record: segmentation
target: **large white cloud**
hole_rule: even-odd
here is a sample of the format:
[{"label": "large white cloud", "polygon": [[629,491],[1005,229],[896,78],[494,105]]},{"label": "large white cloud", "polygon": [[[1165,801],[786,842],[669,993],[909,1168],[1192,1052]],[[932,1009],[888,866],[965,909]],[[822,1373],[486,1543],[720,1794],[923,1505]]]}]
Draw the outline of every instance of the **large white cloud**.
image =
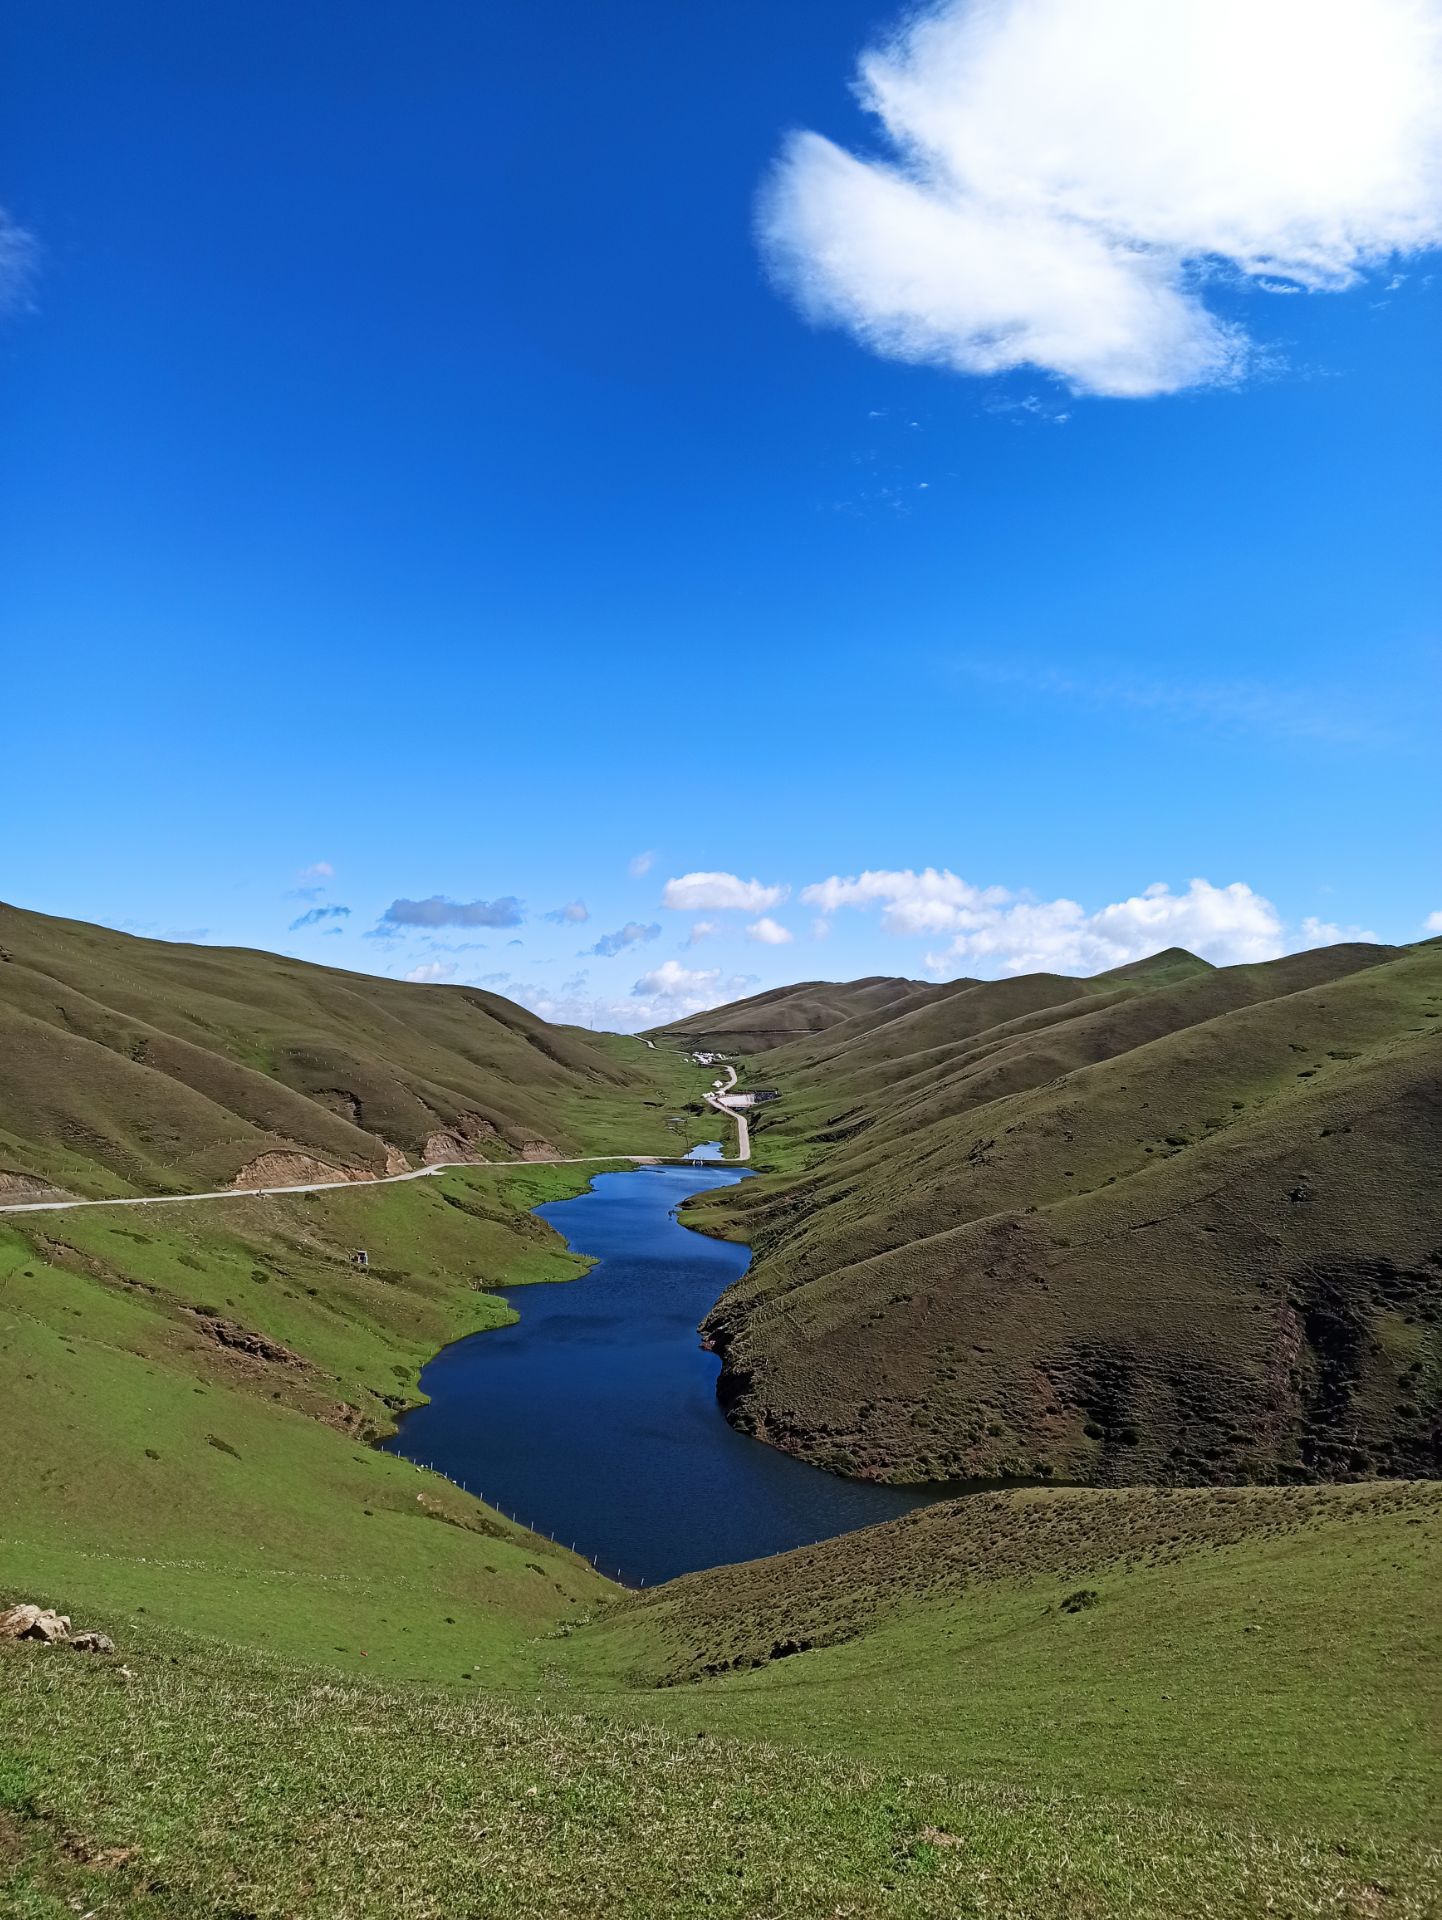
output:
[{"label": "large white cloud", "polygon": [[[899,936],[952,933],[950,944],[925,956],[931,971],[951,975],[974,963],[988,972],[1015,973],[1038,970],[1090,973],[1113,967],[1178,944],[1222,965],[1274,958],[1288,947],[1283,921],[1273,903],[1241,881],[1219,887],[1195,878],[1181,894],[1158,882],[1137,895],[1090,912],[1073,899],[1036,901],[1001,887],[976,887],[946,868],[921,870],[869,870],[853,877],[834,876],[801,889],[801,900],[831,914],[842,908],[880,909],[882,927]],[[1301,945],[1369,936],[1359,930],[1308,921],[1303,925]]]},{"label": "large white cloud", "polygon": [[879,905],[883,908],[882,923],[888,932],[905,934],[938,933],[971,925],[969,916],[1004,903],[1013,896],[999,887],[976,888],[949,870],[928,868],[920,872],[912,870],[867,870],[853,877],[834,876],[802,888],[801,901],[819,909],[823,915],[833,914],[839,907]]},{"label": "large white cloud", "polygon": [[1005,974],[1045,971],[1093,974],[1179,945],[1217,964],[1235,964],[1273,959],[1286,950],[1284,925],[1273,903],[1241,882],[1219,887],[1197,878],[1181,894],[1158,882],[1139,894],[1091,913],[1068,898],[1045,902],[1022,901],[978,912],[970,930],[957,934],[944,954],[927,956],[933,970],[958,972],[961,963],[978,961]]},{"label": "large white cloud", "polygon": [[745,880],[732,873],[697,871],[668,880],[663,890],[662,901],[664,906],[681,911],[699,911],[737,909],[753,912],[762,912],[784,900],[788,890],[785,886],[764,884],[755,879]]},{"label": "large white cloud", "polygon": [[1247,336],[1209,309],[1204,295],[1220,275],[1272,291],[1343,290],[1382,261],[1442,242],[1442,0],[945,0],[909,17],[889,43],[862,59],[857,92],[883,128],[891,157],[859,159],[814,132],[792,136],[760,200],[759,236],[775,272],[813,318],[846,325],[879,353],[984,374],[1032,363],[1082,391],[1134,397],[1238,378],[1250,359]]}]

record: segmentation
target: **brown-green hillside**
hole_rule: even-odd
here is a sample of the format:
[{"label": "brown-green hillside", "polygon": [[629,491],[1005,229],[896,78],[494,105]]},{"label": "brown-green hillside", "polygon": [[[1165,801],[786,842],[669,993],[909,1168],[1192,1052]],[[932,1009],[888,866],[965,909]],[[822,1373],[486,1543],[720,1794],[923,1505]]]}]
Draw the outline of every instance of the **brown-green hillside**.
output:
[{"label": "brown-green hillside", "polygon": [[424,1161],[664,1150],[675,1143],[662,1124],[679,1099],[675,1055],[632,1040],[557,1027],[479,988],[409,984],[322,967],[266,953],[165,943],[0,906],[0,1191],[16,1197],[51,1186],[86,1196],[214,1187],[380,1174]]},{"label": "brown-green hillside", "polygon": [[855,1019],[865,1023],[877,1016],[890,1016],[926,998],[933,990],[921,983],[897,977],[877,976],[844,983],[812,981],[770,990],[725,1006],[692,1015],[655,1030],[654,1038],[668,1044],[749,1054],[783,1045],[797,1037],[830,1031]]},{"label": "brown-green hillside", "polygon": [[1202,1482],[1437,1472],[1442,1389],[1442,944],[1406,949],[1333,947],[1259,966],[1213,969],[1177,953],[1086,982],[1043,976],[939,990],[895,1016],[858,1017],[751,1063],[785,1098],[758,1117],[757,1160],[790,1170],[697,1206],[694,1217],[750,1240],[758,1258],[706,1324],[725,1361],[722,1387],[736,1424],[843,1472],[918,1479],[1051,1476],[1076,1483]]}]

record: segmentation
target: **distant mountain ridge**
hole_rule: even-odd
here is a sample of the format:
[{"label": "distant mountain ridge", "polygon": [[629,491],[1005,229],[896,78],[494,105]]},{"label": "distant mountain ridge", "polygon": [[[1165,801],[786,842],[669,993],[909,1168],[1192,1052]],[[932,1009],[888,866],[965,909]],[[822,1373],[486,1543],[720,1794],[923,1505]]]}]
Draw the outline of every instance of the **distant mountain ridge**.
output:
[{"label": "distant mountain ridge", "polygon": [[1405,949],[1346,944],[1254,966],[1215,968],[1179,950],[1088,980],[1042,975],[894,993],[747,1062],[783,1099],[757,1116],[758,1156],[789,1171],[696,1203],[696,1217],[750,1241],[757,1258],[707,1320],[732,1420],[776,1444],[844,1472],[903,1479],[1047,1477],[1092,1484],[1214,1481],[1442,1472],[1442,941]]},{"label": "distant mountain ridge", "polygon": [[518,1005],[477,988],[422,985],[351,973],[263,952],[156,941],[0,905],[0,1191],[16,1197],[56,1187],[85,1197],[380,1174],[437,1159],[485,1159],[581,1151],[644,1151],[662,1146],[658,1058],[639,1041],[553,1026]]}]

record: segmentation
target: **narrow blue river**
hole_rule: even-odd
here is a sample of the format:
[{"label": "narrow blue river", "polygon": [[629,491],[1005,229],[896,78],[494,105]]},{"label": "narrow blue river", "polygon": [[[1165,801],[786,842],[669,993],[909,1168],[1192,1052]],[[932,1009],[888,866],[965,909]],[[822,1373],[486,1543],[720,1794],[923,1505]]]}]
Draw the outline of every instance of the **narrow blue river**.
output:
[{"label": "narrow blue river", "polygon": [[715,1400],[719,1361],[699,1346],[698,1322],[750,1262],[748,1249],[696,1233],[678,1223],[677,1209],[689,1195],[743,1178],[735,1171],[698,1164],[600,1174],[587,1193],[537,1209],[577,1253],[595,1256],[599,1264],[577,1280],[516,1288],[504,1295],[521,1316],[516,1325],[467,1337],[442,1351],[421,1374],[430,1403],[406,1414],[386,1449],[442,1472],[632,1584],[653,1583],[691,1570],[757,1557],[889,1518],[937,1496],[935,1492],[842,1480],[738,1433],[728,1425]]}]

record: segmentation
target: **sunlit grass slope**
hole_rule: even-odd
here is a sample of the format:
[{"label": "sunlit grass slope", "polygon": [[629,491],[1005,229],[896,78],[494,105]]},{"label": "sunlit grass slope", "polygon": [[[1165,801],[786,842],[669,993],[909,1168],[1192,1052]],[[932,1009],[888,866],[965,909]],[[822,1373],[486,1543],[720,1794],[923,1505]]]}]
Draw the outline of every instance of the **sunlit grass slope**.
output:
[{"label": "sunlit grass slope", "polygon": [[389,1920],[396,1915],[846,1917],[987,1915],[989,1920],[1251,1920],[1258,1915],[1422,1918],[1437,1913],[1437,1586],[1442,1490],[1399,1484],[1232,1493],[1034,1493],[978,1497],[798,1554],[685,1579],[534,1641],[532,1680],[498,1691],[481,1675],[411,1686],[198,1640],[150,1617],[119,1623],[125,1667],[34,1647],[0,1648],[0,1892],[10,1912],[56,1920],[68,1911],[205,1920]]},{"label": "sunlit grass slope", "polygon": [[578,1674],[631,1687],[647,1714],[673,1730],[753,1735],[968,1778],[1301,1828],[1352,1844],[1370,1834],[1436,1841],[1442,1769],[1442,1488],[1432,1483],[1369,1483],[1355,1486],[1214,1490],[1022,1490],[973,1496],[780,1557],[684,1578],[611,1609],[597,1625],[566,1643]]},{"label": "sunlit grass slope", "polygon": [[[358,1671],[381,1667],[410,1676],[507,1671],[531,1635],[608,1588],[586,1565],[370,1444],[416,1396],[419,1368],[446,1341],[511,1317],[488,1287],[570,1279],[585,1269],[527,1209],[584,1187],[586,1169],[454,1172],[425,1182],[310,1196],[195,1203],[184,1207],[70,1212],[0,1222],[0,1335],[10,1466],[0,1498],[0,1590],[113,1621],[121,1641],[146,1617]],[[363,1245],[371,1261],[363,1273],[348,1258]]]}]

